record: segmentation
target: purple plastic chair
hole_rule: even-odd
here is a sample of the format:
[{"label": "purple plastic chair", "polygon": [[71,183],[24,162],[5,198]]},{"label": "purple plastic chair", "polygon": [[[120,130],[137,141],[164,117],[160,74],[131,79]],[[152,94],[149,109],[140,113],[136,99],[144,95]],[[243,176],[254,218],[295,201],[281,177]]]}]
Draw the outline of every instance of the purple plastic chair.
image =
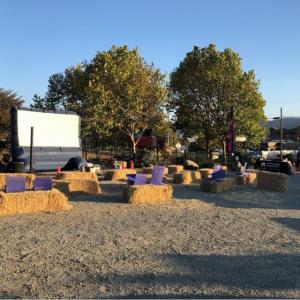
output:
[{"label": "purple plastic chair", "polygon": [[224,170],[219,169],[221,170],[218,171],[213,173],[211,179],[214,180],[219,180],[224,179],[226,175]]},{"label": "purple plastic chair", "polygon": [[33,187],[34,191],[42,190],[47,191],[47,190],[51,190],[52,186],[52,178],[49,176],[45,176],[47,177],[38,177],[34,179],[33,183]]},{"label": "purple plastic chair", "polygon": [[19,192],[25,192],[25,177],[21,176],[8,176],[6,179],[6,187],[5,191],[8,193]]},{"label": "purple plastic chair", "polygon": [[163,166],[156,166],[153,168],[151,181],[150,183],[154,185],[159,185],[163,184],[163,179],[164,171],[165,167]]},{"label": "purple plastic chair", "polygon": [[131,185],[142,185],[146,184],[147,179],[147,175],[145,174],[129,174],[128,176],[127,174],[128,180],[128,184]]}]

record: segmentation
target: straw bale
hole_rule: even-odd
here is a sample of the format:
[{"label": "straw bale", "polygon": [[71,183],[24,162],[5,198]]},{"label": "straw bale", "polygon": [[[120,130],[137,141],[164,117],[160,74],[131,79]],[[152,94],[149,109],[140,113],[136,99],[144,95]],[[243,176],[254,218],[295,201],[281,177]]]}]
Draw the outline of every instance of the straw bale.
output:
[{"label": "straw bale", "polygon": [[210,174],[211,176],[214,170],[213,168],[201,168],[202,169],[199,169],[200,174],[201,172],[201,178],[207,178]]},{"label": "straw bale", "polygon": [[101,192],[100,187],[98,181],[89,179],[83,180],[75,179],[71,179],[73,180],[54,180],[54,187],[66,194],[75,192],[79,192],[91,194],[93,195],[98,194]]},{"label": "straw bale", "polygon": [[185,172],[175,173],[174,173],[173,177],[173,181],[174,183],[185,184],[195,183],[199,183],[201,179],[201,173],[198,171],[183,171]]},{"label": "straw bale", "polygon": [[50,191],[29,191],[18,193],[10,193],[0,192],[0,215],[9,215],[29,213],[38,212],[54,212],[66,210],[70,209],[72,206],[68,204],[68,200],[66,196],[55,188]]},{"label": "straw bale", "polygon": [[152,174],[153,168],[154,167],[146,167],[142,168],[142,174]]},{"label": "straw bale", "polygon": [[227,172],[228,169],[226,165],[221,165],[221,169],[226,172]]},{"label": "straw bale", "polygon": [[164,184],[162,185],[155,185],[148,184],[144,185],[131,186],[129,185],[124,186],[123,192],[124,200],[131,204],[159,204],[166,203],[171,200],[173,190],[171,185]]},{"label": "straw bale", "polygon": [[256,184],[257,180],[257,173],[247,172],[246,174],[242,176],[242,175],[237,176],[235,179],[236,184],[240,185],[251,184]]},{"label": "straw bale", "polygon": [[34,174],[26,173],[0,173],[0,189],[4,189],[6,185],[6,178],[9,176],[21,176],[26,177],[26,189],[32,189],[33,187],[33,180],[35,179],[35,175]]},{"label": "straw bale", "polygon": [[171,174],[182,172],[184,169],[183,165],[171,165],[169,166],[168,167],[168,173]]},{"label": "straw bale", "polygon": [[[153,170],[153,167],[144,167],[143,169],[142,167],[141,173],[144,174],[152,174]],[[168,168],[165,167],[164,169],[164,173],[162,174],[167,175],[168,173]]]},{"label": "straw bale", "polygon": [[117,170],[109,170],[105,172],[105,180],[109,180],[114,181],[127,179],[126,174],[135,174],[137,173],[135,169],[125,169],[121,170],[115,169]]},{"label": "straw bale", "polygon": [[201,190],[205,192],[218,193],[230,190],[234,187],[234,179],[230,178],[225,178],[221,180],[217,180],[205,179],[201,182]]},{"label": "straw bale", "polygon": [[288,180],[288,175],[280,173],[276,173],[264,171],[260,171],[262,172],[257,173],[257,187],[260,188],[272,191],[281,192],[286,192],[288,188],[287,186]]},{"label": "straw bale", "polygon": [[56,174],[55,179],[67,180],[80,179],[84,180],[82,179],[98,180],[97,175],[97,174],[90,172],[82,172],[76,171],[78,172],[61,172]]}]

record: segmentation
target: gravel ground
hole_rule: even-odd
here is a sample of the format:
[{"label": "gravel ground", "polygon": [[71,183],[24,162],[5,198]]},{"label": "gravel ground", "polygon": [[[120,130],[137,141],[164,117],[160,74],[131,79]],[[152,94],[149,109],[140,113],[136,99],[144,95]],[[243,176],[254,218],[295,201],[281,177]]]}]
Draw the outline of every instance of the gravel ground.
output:
[{"label": "gravel ground", "polygon": [[0,298],[7,298],[202,298],[246,297],[251,298],[300,298],[300,174],[289,179],[289,193],[273,193],[242,186],[236,187],[234,191],[218,195],[202,193],[198,185],[174,185],[174,201],[167,206],[147,205],[134,206],[122,203],[122,183],[101,182],[102,195],[98,196],[75,195],[70,199],[75,208],[71,211],[60,213],[37,214],[0,218],[1,243],[0,260]]}]

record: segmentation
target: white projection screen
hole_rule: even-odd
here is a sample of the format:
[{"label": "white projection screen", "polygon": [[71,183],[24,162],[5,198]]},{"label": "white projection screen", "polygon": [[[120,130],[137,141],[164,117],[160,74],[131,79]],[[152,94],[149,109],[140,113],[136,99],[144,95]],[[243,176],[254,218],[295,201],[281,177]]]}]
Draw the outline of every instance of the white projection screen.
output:
[{"label": "white projection screen", "polygon": [[30,147],[30,128],[34,126],[34,134],[33,147],[80,147],[79,135],[80,125],[80,121],[79,116],[71,114],[51,113],[22,110],[18,110],[17,120],[19,145],[21,147]]}]

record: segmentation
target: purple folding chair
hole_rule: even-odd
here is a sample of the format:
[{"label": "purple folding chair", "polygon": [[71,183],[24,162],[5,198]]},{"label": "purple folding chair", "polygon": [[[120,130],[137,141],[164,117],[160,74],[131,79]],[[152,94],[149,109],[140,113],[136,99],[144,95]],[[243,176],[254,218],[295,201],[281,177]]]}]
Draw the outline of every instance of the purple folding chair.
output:
[{"label": "purple folding chair", "polygon": [[25,177],[21,176],[7,176],[6,181],[6,187],[5,191],[8,193],[19,192],[25,192]]},{"label": "purple folding chair", "polygon": [[153,168],[151,181],[150,183],[154,185],[159,185],[163,184],[163,179],[164,171],[165,167],[163,166],[156,166]]},{"label": "purple folding chair", "polygon": [[127,174],[128,180],[128,184],[131,185],[142,185],[146,184],[147,179],[147,175],[145,174],[129,174],[128,176]]},{"label": "purple folding chair", "polygon": [[43,190],[48,191],[46,190],[51,190],[52,186],[52,178],[50,176],[46,176],[44,177],[38,177],[34,179],[33,183],[33,187],[34,191]]},{"label": "purple folding chair", "polygon": [[218,171],[213,173],[211,179],[214,180],[219,180],[224,179],[226,175],[224,170],[219,169],[221,170]]}]

